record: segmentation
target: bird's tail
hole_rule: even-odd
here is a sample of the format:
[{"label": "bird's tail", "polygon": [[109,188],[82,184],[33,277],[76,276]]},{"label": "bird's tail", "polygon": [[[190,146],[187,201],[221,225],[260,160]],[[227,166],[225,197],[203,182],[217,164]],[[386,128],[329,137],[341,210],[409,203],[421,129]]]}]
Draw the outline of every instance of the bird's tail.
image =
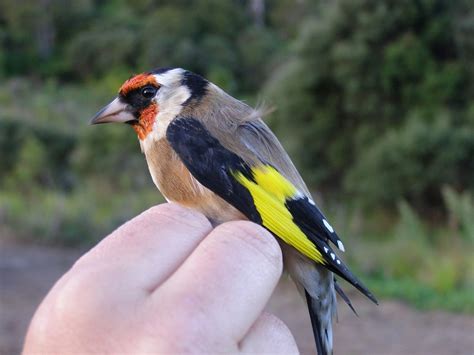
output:
[{"label": "bird's tail", "polygon": [[318,355],[333,355],[332,324],[332,310],[327,307],[324,307],[323,303],[319,300],[311,297],[309,293],[305,289],[305,295],[310,317]]}]

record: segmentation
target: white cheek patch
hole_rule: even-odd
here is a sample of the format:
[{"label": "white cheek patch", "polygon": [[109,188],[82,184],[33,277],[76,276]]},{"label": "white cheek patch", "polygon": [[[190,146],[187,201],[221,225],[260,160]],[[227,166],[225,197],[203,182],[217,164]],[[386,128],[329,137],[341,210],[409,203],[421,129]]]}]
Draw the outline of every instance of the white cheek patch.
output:
[{"label": "white cheek patch", "polygon": [[166,88],[163,92],[159,94],[157,98],[158,106],[158,113],[153,129],[153,133],[156,134],[155,139],[160,139],[164,137],[167,128],[172,119],[174,119],[181,112],[182,108],[182,104],[188,100],[191,95],[189,89],[185,86],[179,86],[179,87],[170,89]]},{"label": "white cheek patch", "polygon": [[142,149],[146,149],[149,143],[161,139],[165,137],[167,128],[169,124],[182,110],[182,104],[190,98],[191,93],[187,86],[181,84],[183,69],[174,69],[162,74],[155,75],[157,82],[161,84],[161,86],[155,99],[155,102],[158,107],[158,113],[153,126],[153,130],[142,143]]}]

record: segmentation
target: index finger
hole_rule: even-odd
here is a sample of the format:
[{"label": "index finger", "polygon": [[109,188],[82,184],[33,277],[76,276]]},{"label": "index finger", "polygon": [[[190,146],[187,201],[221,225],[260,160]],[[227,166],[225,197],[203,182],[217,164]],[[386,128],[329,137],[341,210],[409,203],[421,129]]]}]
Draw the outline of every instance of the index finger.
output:
[{"label": "index finger", "polygon": [[229,337],[236,342],[242,339],[263,310],[277,283],[282,271],[282,260],[280,247],[272,235],[260,226],[246,221],[224,223],[219,226],[208,235],[175,273],[151,296],[163,312],[160,321],[166,321],[169,327],[178,327],[184,335],[198,331],[208,335],[200,339]]},{"label": "index finger", "polygon": [[[173,203],[166,203],[151,208],[129,221],[112,233],[86,254],[75,264],[74,268],[89,268],[99,277],[103,274],[109,283],[115,282],[123,285],[124,278],[147,290],[153,290],[179,267],[212,228],[210,222],[201,214],[192,210]],[[111,276],[114,272],[116,277]]]}]

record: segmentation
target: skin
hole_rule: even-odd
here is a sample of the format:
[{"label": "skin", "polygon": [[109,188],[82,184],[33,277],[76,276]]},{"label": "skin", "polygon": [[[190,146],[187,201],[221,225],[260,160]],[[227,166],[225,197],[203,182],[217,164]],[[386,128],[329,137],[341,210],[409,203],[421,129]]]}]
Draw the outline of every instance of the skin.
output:
[{"label": "skin", "polygon": [[282,267],[281,250],[273,237],[258,225],[244,221],[228,222],[214,229],[203,215],[175,204],[163,204],[150,209],[123,225],[78,260],[72,268],[57,282],[36,311],[27,334],[24,347],[24,354],[120,353],[124,354],[161,353],[298,353],[294,338],[280,319],[262,311],[281,275]]}]

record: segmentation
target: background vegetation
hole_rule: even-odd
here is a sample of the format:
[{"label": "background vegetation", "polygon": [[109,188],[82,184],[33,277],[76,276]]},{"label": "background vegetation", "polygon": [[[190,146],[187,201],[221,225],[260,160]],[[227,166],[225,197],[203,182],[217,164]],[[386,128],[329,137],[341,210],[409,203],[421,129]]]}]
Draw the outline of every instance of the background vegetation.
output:
[{"label": "background vegetation", "polygon": [[57,0],[0,1],[0,231],[10,230],[16,237],[35,242],[68,245],[95,242],[125,220],[161,199],[149,176],[133,131],[122,126],[88,127],[88,119],[114,96],[121,83],[134,73],[162,66],[179,66],[201,73],[234,95],[253,103],[263,100],[276,109],[267,119],[316,193],[316,198],[331,217],[350,246],[349,262],[368,278],[378,294],[404,298],[424,307],[437,307],[474,312],[474,194],[474,8],[469,0],[338,0],[334,1],[248,0],[134,0],[79,0],[72,2]]}]

